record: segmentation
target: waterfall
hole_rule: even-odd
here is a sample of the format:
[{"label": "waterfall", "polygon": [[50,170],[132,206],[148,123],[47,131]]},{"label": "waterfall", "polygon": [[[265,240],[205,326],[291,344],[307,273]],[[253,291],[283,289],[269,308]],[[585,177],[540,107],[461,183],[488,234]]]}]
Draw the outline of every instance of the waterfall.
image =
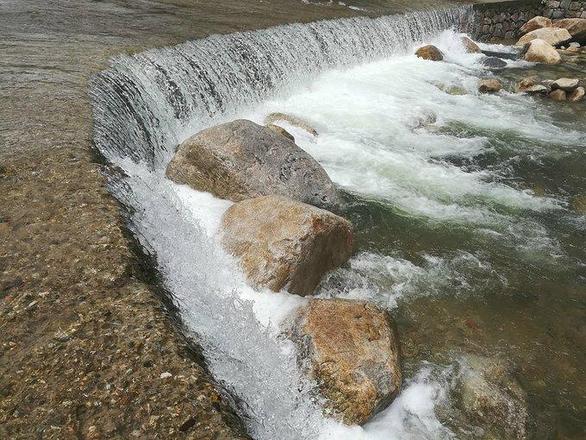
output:
[{"label": "waterfall", "polygon": [[151,167],[160,166],[180,140],[180,136],[196,121],[201,127],[214,118],[227,115],[239,108],[257,103],[289,84],[307,79],[326,69],[353,65],[401,53],[408,49],[416,42],[423,41],[442,30],[453,27],[463,28],[472,15],[471,5],[445,9],[413,12],[407,14],[370,18],[366,17],[287,25],[256,31],[213,36],[200,40],[191,41],[168,48],[148,50],[133,56],[121,56],[112,61],[111,68],[97,75],[91,83],[90,92],[94,104],[95,142],[98,149],[110,160],[117,156],[148,162]]},{"label": "waterfall", "polygon": [[[298,371],[293,348],[265,323],[259,325],[253,297],[260,294],[250,289],[206,231],[206,226],[194,220],[194,210],[224,210],[226,205],[204,194],[195,195],[175,186],[164,178],[164,169],[178,143],[199,129],[228,118],[277,94],[286,94],[288,87],[308,81],[327,69],[345,67],[406,53],[418,42],[422,42],[448,28],[461,28],[472,16],[471,6],[453,8],[374,18],[359,18],[286,25],[258,31],[213,36],[167,48],[150,50],[131,56],[121,56],[113,60],[110,68],[94,77],[90,87],[94,113],[94,143],[107,160],[125,170],[125,177],[113,180],[111,190],[129,209],[129,226],[146,250],[156,255],[158,268],[167,289],[172,293],[187,326],[198,335],[212,374],[239,402],[238,409],[253,437],[259,439],[308,439],[313,438],[354,439],[394,438],[401,429],[391,428],[393,435],[387,436],[388,429],[379,423],[374,431],[385,433],[382,438],[357,427],[345,428],[323,417],[312,390],[314,385],[306,381]],[[409,419],[405,428],[417,433],[414,438],[448,438],[440,426],[428,437],[419,435],[423,425],[431,426],[419,413],[411,420],[409,411],[403,412],[398,408],[389,414],[393,424]],[[304,300],[284,293],[263,296],[263,307],[292,308]],[[438,393],[422,378],[423,395]]]}]

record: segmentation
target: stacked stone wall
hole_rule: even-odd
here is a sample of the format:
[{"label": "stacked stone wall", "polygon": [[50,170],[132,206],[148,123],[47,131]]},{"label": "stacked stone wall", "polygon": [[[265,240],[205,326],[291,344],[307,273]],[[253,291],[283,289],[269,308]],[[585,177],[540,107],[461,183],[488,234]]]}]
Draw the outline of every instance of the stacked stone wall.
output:
[{"label": "stacked stone wall", "polygon": [[492,42],[508,42],[520,38],[520,29],[522,25],[535,16],[542,15],[552,19],[569,18],[586,18],[586,1],[558,0],[515,0],[493,3],[474,4],[474,19],[468,26],[467,32],[479,41]]},{"label": "stacked stone wall", "polygon": [[543,16],[554,19],[565,18],[586,18],[586,1],[558,0],[543,0]]}]

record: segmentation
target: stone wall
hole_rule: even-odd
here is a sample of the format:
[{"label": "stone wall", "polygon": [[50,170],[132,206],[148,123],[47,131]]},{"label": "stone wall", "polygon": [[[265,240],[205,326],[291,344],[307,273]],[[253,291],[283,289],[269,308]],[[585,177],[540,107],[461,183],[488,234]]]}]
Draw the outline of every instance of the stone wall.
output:
[{"label": "stone wall", "polygon": [[541,15],[555,19],[577,17],[586,18],[586,0],[577,1],[567,0],[515,0],[492,3],[474,4],[474,20],[468,26],[467,32],[480,41],[497,42],[517,39],[520,35],[519,29],[523,24],[534,16]]},{"label": "stone wall", "polygon": [[586,1],[558,0],[543,0],[543,8],[542,15],[553,19],[566,18],[586,18]]},{"label": "stone wall", "polygon": [[511,40],[516,40],[519,36],[519,30],[523,24],[536,15],[541,15],[543,6],[540,0],[516,0],[493,3],[474,4],[474,17],[473,22],[469,25],[468,32],[476,39],[480,41],[493,42]]}]

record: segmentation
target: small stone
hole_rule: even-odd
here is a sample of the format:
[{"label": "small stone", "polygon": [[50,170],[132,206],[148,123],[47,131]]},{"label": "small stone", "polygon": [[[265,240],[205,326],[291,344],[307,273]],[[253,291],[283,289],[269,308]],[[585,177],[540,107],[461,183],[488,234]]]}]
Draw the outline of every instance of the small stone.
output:
[{"label": "small stone", "polygon": [[566,99],[566,93],[565,91],[561,89],[557,89],[557,90],[552,91],[549,95],[550,98],[555,101],[565,101]]},{"label": "small stone", "polygon": [[461,36],[461,40],[465,48],[468,53],[479,53],[481,52],[480,48],[473,40],[466,36]]},{"label": "small stone", "polygon": [[487,79],[484,79],[480,80],[478,89],[480,93],[495,93],[501,90],[502,89],[502,85],[499,80],[491,78]]},{"label": "small stone", "polygon": [[573,91],[572,91],[568,97],[569,102],[577,102],[583,100],[586,92],[584,87],[578,87]]},{"label": "small stone", "polygon": [[433,45],[427,45],[417,49],[415,53],[417,57],[427,60],[435,61],[439,61],[443,60],[443,55],[441,51],[437,47]]},{"label": "small stone", "polygon": [[577,88],[579,84],[579,80],[575,78],[559,78],[553,82],[551,86],[552,90],[559,89],[561,89],[567,92],[571,92]]},{"label": "small stone", "polygon": [[283,128],[277,125],[273,124],[270,124],[266,127],[277,133],[285,137],[295,143],[295,139],[293,135]]},{"label": "small stone", "polygon": [[162,374],[161,372],[160,378],[162,379],[166,379],[172,377],[172,374],[169,372],[163,372]]}]

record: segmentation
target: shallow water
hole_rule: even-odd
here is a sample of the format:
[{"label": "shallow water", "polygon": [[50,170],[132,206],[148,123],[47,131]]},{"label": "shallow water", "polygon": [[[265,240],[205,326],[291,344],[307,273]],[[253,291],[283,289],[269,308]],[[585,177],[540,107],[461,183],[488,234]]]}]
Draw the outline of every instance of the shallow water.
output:
[{"label": "shallow water", "polygon": [[[519,367],[518,378],[529,394],[531,438],[580,437],[584,430],[585,391],[583,381],[585,322],[585,257],[583,246],[586,220],[576,201],[585,194],[585,128],[570,117],[560,117],[556,107],[534,99],[503,93],[497,96],[476,94],[477,78],[487,74],[478,63],[478,55],[465,54],[455,31],[440,32],[457,15],[417,16],[412,22],[394,21],[324,24],[308,33],[308,27],[296,26],[226,41],[219,38],[199,46],[186,44],[177,51],[153,52],[117,62],[116,70],[99,79],[94,94],[97,101],[97,145],[128,177],[113,183],[115,194],[133,208],[132,228],[147,250],[154,253],[166,286],[176,297],[188,326],[200,335],[213,374],[235,397],[254,438],[409,439],[465,438],[469,422],[450,422],[439,415],[438,407],[449,405],[452,372],[464,353],[476,353],[512,359]],[[367,299],[391,310],[399,323],[407,380],[402,394],[387,410],[363,427],[344,427],[322,416],[309,382],[298,372],[293,346],[279,335],[279,325],[304,299],[282,292],[278,294],[248,288],[235,262],[218,247],[215,236],[220,217],[231,203],[165,180],[163,171],[175,144],[204,126],[240,116],[261,121],[272,111],[285,111],[308,119],[320,133],[316,138],[284,124],[295,136],[299,145],[315,157],[344,191],[347,201],[341,213],[353,221],[357,232],[357,251],[349,263],[323,280],[319,295]],[[236,42],[242,65],[229,65],[233,75],[218,75],[208,94],[201,92],[212,63],[201,68],[198,78],[185,76],[191,65],[183,60],[197,61],[212,52],[207,48]],[[271,48],[284,32],[303,44],[286,56],[264,59],[254,50]],[[449,56],[444,63],[423,62],[411,54],[419,41],[433,41]],[[314,68],[305,80],[291,69],[302,67],[308,47],[315,52]],[[116,107],[115,93],[119,78],[131,85],[122,107]],[[371,33],[361,57],[346,47]],[[443,91],[453,85],[466,90],[466,94],[451,95]],[[143,125],[120,124],[125,112]],[[568,106],[568,115],[579,114],[579,106]],[[319,48],[313,45],[313,34],[321,36]],[[250,57],[260,69],[246,68]],[[111,110],[119,119],[108,119]]]}]

